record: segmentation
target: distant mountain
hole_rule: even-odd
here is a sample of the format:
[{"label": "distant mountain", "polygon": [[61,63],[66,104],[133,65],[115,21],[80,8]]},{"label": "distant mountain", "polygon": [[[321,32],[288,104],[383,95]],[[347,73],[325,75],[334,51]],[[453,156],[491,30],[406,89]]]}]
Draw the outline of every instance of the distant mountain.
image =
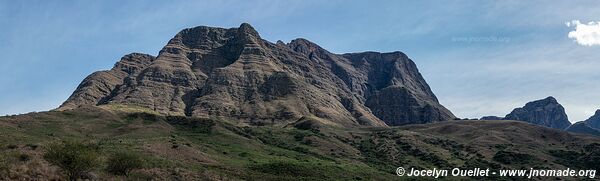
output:
[{"label": "distant mountain", "polygon": [[493,116],[485,116],[479,119],[480,120],[501,120],[505,119],[503,117]]},{"label": "distant mountain", "polygon": [[577,133],[588,134],[598,136],[600,136],[600,110],[597,110],[594,115],[587,119],[588,120],[578,122],[570,126],[566,129],[567,131]]},{"label": "distant mountain", "polygon": [[584,121],[587,125],[593,128],[600,129],[600,109],[598,110],[597,110],[593,116]]},{"label": "distant mountain", "polygon": [[587,134],[591,135],[600,136],[600,130],[595,128],[590,127],[586,122],[578,122],[574,124],[565,129],[567,131],[575,133]]},{"label": "distant mountain", "polygon": [[570,126],[571,124],[568,119],[567,115],[562,105],[561,106],[555,98],[550,96],[550,97],[544,99],[531,102],[527,103],[524,107],[514,109],[512,112],[505,116],[504,120],[514,120],[523,121],[552,128],[559,129],[564,129]]},{"label": "distant mountain", "polygon": [[137,53],[124,56],[111,70],[95,72],[84,79],[74,92],[57,110],[67,110],[88,105],[109,105],[113,104],[144,107],[165,115],[183,115],[197,117],[217,117],[234,119],[253,124],[288,123],[307,117],[311,117],[331,125],[350,126],[366,125],[373,126],[400,125],[415,123],[426,123],[450,120],[456,117],[440,103],[419,72],[414,62],[401,52],[380,53],[373,52],[334,54],[305,39],[296,39],[287,44],[280,41],[272,43],[261,38],[257,31],[250,24],[243,23],[240,27],[227,29],[202,26],[182,30],[169,41],[156,57]]}]

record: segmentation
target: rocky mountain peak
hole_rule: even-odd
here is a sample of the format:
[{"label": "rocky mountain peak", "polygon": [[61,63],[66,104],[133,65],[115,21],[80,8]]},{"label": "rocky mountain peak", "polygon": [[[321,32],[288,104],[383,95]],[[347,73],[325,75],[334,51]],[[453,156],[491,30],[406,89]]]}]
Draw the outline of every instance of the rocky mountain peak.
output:
[{"label": "rocky mountain peak", "polygon": [[556,99],[556,98],[550,96],[544,99],[539,100],[530,102],[525,105],[525,107],[543,107],[549,105],[560,105]]},{"label": "rocky mountain peak", "polygon": [[108,70],[95,72],[85,78],[76,89],[73,93],[57,110],[66,110],[75,108],[86,105],[98,105],[105,104],[111,94],[121,86],[127,84],[135,79],[140,73],[151,65],[156,59],[156,57],[150,55],[139,53],[132,53],[122,57],[114,66],[111,70]]},{"label": "rocky mountain peak", "polygon": [[243,23],[239,26],[238,30],[238,34],[241,36],[247,36],[260,39],[259,33],[249,24],[247,23]]},{"label": "rocky mountain peak", "polygon": [[129,74],[134,74],[138,73],[146,67],[150,65],[156,58],[156,57],[150,55],[139,53],[132,53],[124,56],[115,64],[113,69],[117,69],[128,73]]},{"label": "rocky mountain peak", "polygon": [[201,26],[182,30],[169,41],[156,57],[140,54],[131,54],[126,56],[111,70],[93,73],[84,80],[59,110],[71,109],[87,105],[119,104],[141,106],[163,114],[202,117],[220,117],[239,120],[245,124],[268,124],[289,123],[304,119],[310,119],[321,124],[344,126],[357,126],[362,125],[379,126],[434,122],[454,119],[454,115],[440,104],[419,72],[414,62],[401,52],[384,53],[372,52],[354,53],[341,55],[332,53],[305,39],[297,39],[285,45],[281,42],[274,44],[261,38],[255,29],[245,22],[237,28],[220,28]]},{"label": "rocky mountain peak", "polygon": [[305,39],[301,38],[293,39],[290,43],[286,44],[288,48],[289,48],[294,51],[300,53],[309,57],[309,59],[317,58],[318,57],[322,59],[331,59],[331,57],[327,57],[327,56],[332,54],[326,50],[318,45],[317,44]]},{"label": "rocky mountain peak", "polygon": [[565,112],[564,108],[558,102],[554,97],[551,96],[544,99],[533,101],[528,103],[523,107],[514,109],[512,112],[505,116],[504,120],[514,120],[523,121],[548,127],[559,129],[564,129],[571,125]]},{"label": "rocky mountain peak", "polygon": [[600,109],[598,109],[593,116],[592,116],[586,120],[584,122],[588,125],[593,128],[600,129]]},{"label": "rocky mountain peak", "polygon": [[325,50],[318,45],[317,44],[305,39],[301,38],[298,38],[291,41],[291,42],[287,44],[289,47],[297,52],[301,52],[306,53],[313,52],[319,50]]}]

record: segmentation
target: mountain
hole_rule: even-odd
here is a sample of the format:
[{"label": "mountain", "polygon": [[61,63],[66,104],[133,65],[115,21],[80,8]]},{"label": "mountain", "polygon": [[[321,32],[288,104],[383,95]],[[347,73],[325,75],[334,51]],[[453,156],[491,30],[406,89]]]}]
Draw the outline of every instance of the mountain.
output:
[{"label": "mountain", "polygon": [[245,23],[239,27],[226,29],[202,26],[182,30],[163,47],[157,57],[136,53],[124,56],[111,70],[95,72],[84,79],[74,92],[57,110],[68,110],[89,105],[123,105],[147,108],[164,115],[181,115],[206,118],[215,117],[240,120],[244,123],[260,125],[267,124],[289,123],[305,118],[313,119],[326,124],[348,127],[363,125],[372,126],[398,125],[444,121],[453,119],[454,115],[438,102],[437,98],[419,72],[414,62],[401,52],[380,53],[372,52],[334,54],[305,39],[297,39],[286,44],[280,41],[273,43],[263,39],[253,27]]},{"label": "mountain", "polygon": [[591,127],[596,129],[600,129],[600,109],[598,110],[597,110],[593,116],[584,121],[587,125]]},{"label": "mountain", "polygon": [[558,102],[554,97],[551,96],[544,99],[531,102],[527,103],[524,107],[514,109],[512,112],[505,116],[504,120],[514,120],[523,121],[552,128],[559,129],[564,129],[571,125],[565,112],[564,108]]},{"label": "mountain", "polygon": [[567,128],[564,130],[575,133],[587,134],[591,135],[600,136],[600,130],[589,126],[586,122],[578,122],[571,125]]},{"label": "mountain", "polygon": [[570,126],[566,129],[567,131],[577,133],[588,134],[598,136],[600,136],[600,110],[597,110],[594,115],[587,119],[588,120],[578,122]]}]

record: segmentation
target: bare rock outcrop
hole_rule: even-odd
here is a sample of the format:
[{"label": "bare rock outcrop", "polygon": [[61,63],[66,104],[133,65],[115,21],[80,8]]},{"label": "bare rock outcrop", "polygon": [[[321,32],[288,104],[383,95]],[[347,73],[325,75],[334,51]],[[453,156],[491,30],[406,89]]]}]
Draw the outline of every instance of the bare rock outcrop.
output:
[{"label": "bare rock outcrop", "polygon": [[230,118],[253,124],[278,123],[290,123],[305,117],[313,117],[322,121],[326,124],[345,126],[357,126],[361,125],[376,126],[397,125],[443,121],[453,119],[454,115],[440,104],[419,72],[414,62],[401,52],[382,53],[370,52],[343,54],[334,54],[305,39],[296,39],[287,44],[282,42],[272,43],[261,38],[257,31],[248,24],[244,23],[240,27],[227,29],[202,26],[182,30],[160,51],[157,57],[141,54],[131,54],[124,57],[111,70],[96,72],[86,78],[59,110],[71,109],[86,105],[122,104],[146,107],[162,114]]},{"label": "bare rock outcrop", "polygon": [[567,115],[562,105],[561,106],[555,98],[550,96],[550,97],[544,99],[531,102],[527,103],[524,107],[514,109],[512,112],[505,116],[504,120],[514,120],[523,121],[552,128],[559,129],[564,129],[570,126],[571,124],[568,119]]}]

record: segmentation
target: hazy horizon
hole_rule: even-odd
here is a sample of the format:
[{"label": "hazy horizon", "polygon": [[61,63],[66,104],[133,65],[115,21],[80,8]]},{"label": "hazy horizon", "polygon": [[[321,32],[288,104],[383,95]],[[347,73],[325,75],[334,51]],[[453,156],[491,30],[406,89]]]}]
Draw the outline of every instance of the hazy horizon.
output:
[{"label": "hazy horizon", "polygon": [[58,107],[87,75],[95,71],[109,69],[125,54],[136,52],[154,55],[181,29],[203,25],[229,28],[247,22],[256,28],[262,38],[272,42],[279,40],[286,42],[296,38],[306,38],[335,53],[371,51],[386,52],[403,51],[413,60],[442,104],[460,118],[477,118],[488,115],[503,116],[528,102],[553,96],[564,106],[571,122],[586,120],[600,107],[600,86],[596,82],[600,74],[597,69],[600,65],[599,40],[600,32],[598,4],[593,1],[550,3],[543,1],[487,1],[478,3],[470,1],[451,1],[443,4],[436,1],[404,2],[398,1],[362,2],[350,4],[343,1],[262,1],[258,2],[238,1],[176,1],[170,2],[122,1],[63,1],[59,2],[39,1],[0,1],[0,52],[3,56],[0,62],[0,84],[0,115],[49,110]]}]

